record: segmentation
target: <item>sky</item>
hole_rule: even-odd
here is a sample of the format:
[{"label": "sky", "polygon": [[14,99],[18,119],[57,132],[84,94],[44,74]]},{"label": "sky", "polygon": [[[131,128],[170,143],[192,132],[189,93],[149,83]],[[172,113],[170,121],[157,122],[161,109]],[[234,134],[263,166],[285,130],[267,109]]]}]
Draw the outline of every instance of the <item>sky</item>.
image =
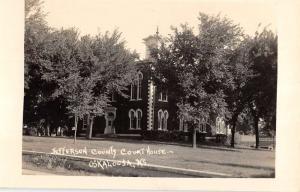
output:
[{"label": "sky", "polygon": [[46,20],[50,26],[57,28],[64,28],[73,27],[77,28],[82,35],[89,34],[94,35],[100,32],[111,31],[117,28],[122,34],[122,38],[127,42],[126,46],[131,50],[136,50],[140,55],[142,59],[145,54],[145,46],[142,39],[155,33],[158,26],[159,33],[164,36],[172,33],[170,26],[178,26],[182,23],[187,23],[194,28],[197,34],[197,27],[199,23],[198,19],[199,11],[211,15],[215,15],[220,14],[229,18],[235,23],[241,26],[246,34],[253,35],[258,28],[259,23],[263,26],[269,25],[269,28],[277,33],[276,19],[276,11],[277,7],[275,1],[261,0],[254,0],[250,1],[242,0],[166,0],[44,0],[43,9],[47,14]]}]

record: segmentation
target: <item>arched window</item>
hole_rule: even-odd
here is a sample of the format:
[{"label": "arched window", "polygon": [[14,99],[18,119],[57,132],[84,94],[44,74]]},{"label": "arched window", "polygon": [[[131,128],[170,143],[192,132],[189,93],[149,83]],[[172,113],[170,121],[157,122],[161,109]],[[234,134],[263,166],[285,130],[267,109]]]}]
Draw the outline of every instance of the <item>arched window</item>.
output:
[{"label": "arched window", "polygon": [[141,100],[142,98],[142,82],[143,76],[141,72],[138,73],[137,82],[137,100]]},{"label": "arched window", "polygon": [[183,127],[184,125],[184,132],[188,132],[188,124],[184,122]]},{"label": "arched window", "polygon": [[141,124],[142,114],[142,110],[141,109],[137,109],[137,119],[136,124],[137,124],[136,128],[139,129],[141,129]]},{"label": "arched window", "polygon": [[140,72],[139,71],[136,77],[132,83],[131,84],[130,100],[141,100],[142,98],[142,84],[143,74]]},{"label": "arched window", "polygon": [[160,109],[158,112],[158,130],[162,130],[163,123],[164,119],[164,115],[162,110]]},{"label": "arched window", "polygon": [[131,83],[130,90],[131,91],[130,94],[130,100],[133,100],[133,97],[134,93],[133,95],[134,89],[134,85],[135,84]]},{"label": "arched window", "polygon": [[200,132],[202,133],[206,133],[206,122],[204,118],[202,118],[202,120],[200,122]]},{"label": "arched window", "polygon": [[216,120],[216,133],[219,134],[225,133],[225,122],[222,117],[217,117]]},{"label": "arched window", "polygon": [[133,100],[136,100],[137,92],[137,82],[135,79],[132,84],[131,82],[131,98],[129,99]]},{"label": "arched window", "polygon": [[218,134],[220,131],[220,121],[219,123],[220,119],[218,116],[216,119],[216,133]]},{"label": "arched window", "polygon": [[225,134],[226,133],[225,128],[226,130],[225,123],[225,122],[222,118],[222,121],[221,121],[219,126],[221,127],[219,129],[220,133]]},{"label": "arched window", "polygon": [[136,114],[134,110],[132,109],[130,109],[129,112],[128,116],[129,115],[130,124],[129,129],[135,129],[136,121]]},{"label": "arched window", "polygon": [[164,113],[164,117],[163,126],[163,130],[167,130],[167,121],[169,116],[168,111],[165,110]]},{"label": "arched window", "polygon": [[181,116],[180,115],[179,122],[179,131],[183,131],[184,122],[184,118]]}]

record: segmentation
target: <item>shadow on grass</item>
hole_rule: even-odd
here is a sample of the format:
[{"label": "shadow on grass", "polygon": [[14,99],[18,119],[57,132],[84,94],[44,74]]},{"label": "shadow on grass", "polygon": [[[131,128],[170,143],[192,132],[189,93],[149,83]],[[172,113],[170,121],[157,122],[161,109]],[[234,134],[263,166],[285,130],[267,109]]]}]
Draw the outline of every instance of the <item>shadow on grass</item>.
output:
[{"label": "shadow on grass", "polygon": [[[166,145],[177,146],[192,148],[192,144],[189,142],[169,142],[153,140],[144,140],[139,137],[135,138],[131,137],[132,138],[113,137],[110,137],[104,136],[106,137],[94,137],[91,139],[87,139],[84,137],[77,137],[76,140],[79,141],[107,141],[123,143],[140,144],[162,145]],[[272,150],[260,149],[259,147],[258,149],[254,148],[247,148],[239,146],[237,146],[234,148],[231,147],[226,145],[223,145],[199,142],[197,145],[197,148],[209,149],[213,150],[224,151],[237,152],[241,152],[247,150],[264,151],[268,151],[272,152]],[[74,138],[69,136],[23,136],[23,142],[35,142],[34,138],[47,139],[61,139],[74,140]]]},{"label": "shadow on grass", "polygon": [[[144,140],[140,138],[134,138],[136,139],[128,138],[123,138],[117,137],[119,138],[107,137],[100,137],[89,139],[84,138],[86,137],[77,137],[76,140],[79,141],[96,141],[94,142],[101,141],[106,141],[122,143],[137,144],[144,144],[159,145],[163,145],[178,146],[183,147],[192,148],[192,144],[187,142],[168,142],[152,140]],[[227,146],[213,145],[209,145],[205,143],[198,143],[197,148],[207,149],[221,151],[240,152],[244,149],[236,148],[231,148]],[[74,140],[74,138],[72,137],[65,137],[57,136],[53,137],[47,136],[23,136],[23,142],[35,142],[34,138],[45,139],[63,139]]]}]

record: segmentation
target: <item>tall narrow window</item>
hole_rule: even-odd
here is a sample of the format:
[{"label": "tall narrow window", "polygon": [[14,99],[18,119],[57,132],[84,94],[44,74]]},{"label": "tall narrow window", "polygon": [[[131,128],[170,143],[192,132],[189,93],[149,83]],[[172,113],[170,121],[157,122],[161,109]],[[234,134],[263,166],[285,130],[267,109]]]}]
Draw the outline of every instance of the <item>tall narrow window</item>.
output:
[{"label": "tall narrow window", "polygon": [[143,76],[141,72],[138,73],[137,84],[137,100],[141,100],[142,98],[142,82]]},{"label": "tall narrow window", "polygon": [[158,112],[158,130],[161,130],[162,128],[162,123],[164,118],[163,117],[163,112],[164,111],[160,110]]},{"label": "tall narrow window", "polygon": [[137,80],[133,80],[135,81],[131,84],[131,100],[136,100],[137,96]]},{"label": "tall narrow window", "polygon": [[130,124],[129,128],[131,129],[135,129],[136,121],[136,117],[135,112],[132,108],[129,112],[129,116]]},{"label": "tall narrow window", "polygon": [[202,133],[206,133],[206,122],[204,118],[200,121],[200,132]]},{"label": "tall narrow window", "polygon": [[137,111],[137,129],[141,129],[141,122],[142,116],[142,112],[139,108]]},{"label": "tall narrow window", "polygon": [[163,121],[164,119],[163,124],[164,125],[163,128],[165,130],[167,130],[167,123],[168,117],[169,115],[167,111],[165,109],[164,113],[164,117]]},{"label": "tall narrow window", "polygon": [[159,101],[162,101],[162,95],[163,95],[161,91],[159,94]]},{"label": "tall narrow window", "polygon": [[130,92],[131,90],[130,95],[130,100],[133,100],[134,90],[134,85],[135,84],[131,83],[131,87]]},{"label": "tall narrow window", "polygon": [[184,122],[183,117],[180,117],[179,122],[179,131],[183,131],[183,124]]},{"label": "tall narrow window", "polygon": [[184,130],[184,132],[188,132],[188,124],[185,122],[183,122]]},{"label": "tall narrow window", "polygon": [[225,127],[225,122],[222,118],[222,121],[220,123],[220,133],[224,134],[225,133],[226,125]]},{"label": "tall narrow window", "polygon": [[162,100],[167,102],[168,100],[168,92],[166,91],[164,91],[162,97],[163,95]]},{"label": "tall narrow window", "polygon": [[216,120],[216,133],[218,134],[220,131],[220,126],[219,117],[217,117]]},{"label": "tall narrow window", "polygon": [[199,120],[199,125],[198,123],[199,127],[199,132],[202,132],[202,122],[203,121]]}]

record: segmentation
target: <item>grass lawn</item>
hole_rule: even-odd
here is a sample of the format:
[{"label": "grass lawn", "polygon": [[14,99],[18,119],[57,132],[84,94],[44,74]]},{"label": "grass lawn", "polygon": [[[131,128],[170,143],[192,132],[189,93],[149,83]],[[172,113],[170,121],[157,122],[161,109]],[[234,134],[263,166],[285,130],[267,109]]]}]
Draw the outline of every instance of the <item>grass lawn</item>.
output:
[{"label": "grass lawn", "polygon": [[[114,159],[119,160],[126,159],[133,161],[137,158],[144,158],[148,164],[152,164],[159,165],[204,171],[209,171],[229,174],[235,177],[274,177],[275,167],[275,152],[271,151],[247,149],[240,149],[220,148],[200,147],[196,149],[187,146],[171,145],[158,143],[154,143],[142,141],[135,141],[129,140],[125,142],[108,139],[87,140],[83,139],[78,139],[75,145],[72,138],[39,137],[23,136],[23,150],[36,151],[50,153],[52,152],[52,148],[58,148],[62,147],[80,149],[85,147],[89,150],[94,149],[101,151],[104,149],[108,149],[112,146],[117,152]],[[121,149],[128,151],[134,151],[142,148],[147,149],[148,147],[152,150],[164,149],[168,154],[162,155],[154,154],[150,155],[146,153],[142,154],[128,155],[120,155]],[[113,159],[113,155],[105,154],[93,155],[88,152],[88,156],[93,157],[109,159]]]}]

